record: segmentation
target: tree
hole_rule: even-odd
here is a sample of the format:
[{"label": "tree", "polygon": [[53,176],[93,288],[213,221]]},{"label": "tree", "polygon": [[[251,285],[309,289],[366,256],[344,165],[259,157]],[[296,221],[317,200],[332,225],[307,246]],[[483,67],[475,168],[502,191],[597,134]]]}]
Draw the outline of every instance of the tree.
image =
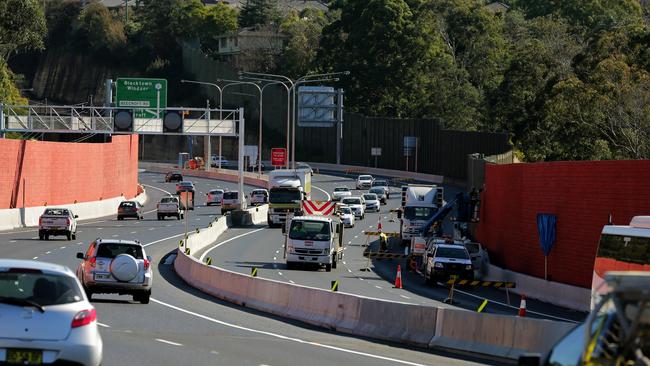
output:
[{"label": "tree", "polygon": [[99,51],[113,51],[126,44],[126,37],[122,22],[112,18],[112,17],[106,6],[101,3],[95,2],[87,5],[81,12],[78,19],[77,33],[80,37],[92,50]]},{"label": "tree", "polygon": [[299,13],[295,12],[290,13],[281,25],[281,31],[289,36],[281,57],[282,73],[294,77],[299,77],[308,73],[313,69],[318,49],[318,45],[321,37],[323,27],[330,22],[325,13],[319,10],[308,8]]},{"label": "tree", "polygon": [[241,8],[239,16],[239,25],[242,27],[248,27],[258,25],[270,25],[279,23],[280,17],[280,11],[278,5],[278,0],[246,0],[246,2]]},{"label": "tree", "polygon": [[204,6],[200,0],[143,0],[138,13],[138,18],[141,24],[142,41],[154,54],[166,57],[172,57],[178,54],[178,42],[185,39],[191,39],[197,37],[200,31],[199,27],[202,19],[199,15]]},{"label": "tree", "polygon": [[202,50],[209,55],[213,55],[217,53],[219,48],[219,41],[218,36],[237,30],[237,11],[227,5],[220,3],[211,7],[203,7],[199,12],[198,16],[201,20],[199,36]]},{"label": "tree", "polygon": [[4,0],[0,2],[0,57],[4,57],[5,61],[13,53],[20,49],[35,50],[39,50],[44,48],[43,38],[46,36],[46,28],[44,15],[40,2],[36,0]]},{"label": "tree", "polygon": [[28,104],[27,99],[21,96],[19,90],[15,84],[15,76],[8,67],[7,63],[0,57],[0,103],[19,105],[24,105]]}]

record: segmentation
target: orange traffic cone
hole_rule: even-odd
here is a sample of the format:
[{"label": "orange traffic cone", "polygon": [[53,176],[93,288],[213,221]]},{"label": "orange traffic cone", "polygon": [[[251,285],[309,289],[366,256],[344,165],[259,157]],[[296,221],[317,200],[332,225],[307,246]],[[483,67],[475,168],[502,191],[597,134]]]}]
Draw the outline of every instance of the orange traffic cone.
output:
[{"label": "orange traffic cone", "polygon": [[526,298],[525,294],[522,294],[521,296],[520,307],[518,312],[518,316],[523,317],[527,316],[526,315]]},{"label": "orange traffic cone", "polygon": [[397,272],[394,288],[402,289],[402,282],[401,271],[401,267],[398,263]]}]

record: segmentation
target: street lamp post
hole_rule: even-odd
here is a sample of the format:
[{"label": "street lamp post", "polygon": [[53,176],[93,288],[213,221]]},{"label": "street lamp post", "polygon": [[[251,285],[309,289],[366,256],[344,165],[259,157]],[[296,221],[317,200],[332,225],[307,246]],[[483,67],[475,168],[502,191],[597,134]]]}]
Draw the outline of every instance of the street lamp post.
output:
[{"label": "street lamp post", "polygon": [[[219,92],[219,120],[221,124],[222,118],[222,111],[223,107],[222,102],[222,95],[223,89],[216,84],[207,82],[188,80],[183,79],[180,83],[189,83],[203,85],[211,86],[216,88]],[[222,138],[223,137],[219,136],[219,154],[218,169],[222,168],[221,164],[222,164],[221,158],[222,156]],[[208,166],[211,167],[211,163],[212,159],[211,150],[208,153]],[[205,138],[210,138],[208,134]],[[207,145],[211,146],[210,144]]]},{"label": "street lamp post", "polygon": [[[285,76],[281,75],[260,73],[248,72],[239,72],[240,79],[245,79],[269,82],[269,83],[278,84],[282,85],[287,91],[287,110],[286,133],[286,152],[287,156],[286,163],[286,168],[289,168],[289,156],[288,156],[290,149],[290,136],[291,114],[291,93],[294,82],[289,78]],[[267,78],[279,78],[285,81],[280,81]],[[259,77],[261,76],[268,77],[266,78]]]},{"label": "street lamp post", "polygon": [[[258,176],[261,176],[262,172],[262,143],[263,127],[262,123],[263,99],[262,95],[263,89],[257,84],[253,82],[223,79],[217,79],[217,83],[222,81],[226,82],[230,82],[230,84],[225,85],[222,90],[225,90],[226,87],[233,85],[250,85],[254,86],[258,89],[259,95],[259,125],[258,148]],[[241,155],[244,152],[240,152]]]}]

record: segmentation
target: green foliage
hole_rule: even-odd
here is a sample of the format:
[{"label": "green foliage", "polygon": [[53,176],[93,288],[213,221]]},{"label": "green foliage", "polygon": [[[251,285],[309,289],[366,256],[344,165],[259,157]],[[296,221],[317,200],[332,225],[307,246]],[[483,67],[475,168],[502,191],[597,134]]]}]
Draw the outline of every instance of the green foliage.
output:
[{"label": "green foliage", "polygon": [[80,39],[89,46],[91,50],[98,52],[107,51],[114,51],[122,47],[126,44],[126,36],[123,24],[121,21],[113,19],[105,5],[96,2],[88,4],[79,14],[76,32]]},{"label": "green foliage", "polygon": [[42,7],[39,1],[35,0],[2,0],[0,3],[0,56],[8,59],[10,55],[20,49],[31,50],[39,50],[44,48],[43,39],[46,33],[46,26]]},{"label": "green foliage", "polygon": [[242,27],[248,27],[258,25],[264,25],[277,24],[280,20],[280,11],[278,5],[278,0],[247,0],[242,7],[239,16],[239,25]]},{"label": "green foliage", "polygon": [[281,62],[283,74],[295,78],[302,76],[310,72],[315,62],[322,31],[323,27],[330,22],[325,13],[319,10],[311,9],[306,9],[299,13],[295,12],[290,13],[285,19],[281,25],[281,31],[289,37],[283,52]]},{"label": "green foliage", "polygon": [[236,31],[238,27],[237,18],[238,15],[236,10],[222,3],[220,3],[214,6],[201,8],[197,15],[201,19],[198,33],[202,49],[207,55],[214,55],[218,50],[219,46],[217,37],[226,33]]},{"label": "green foliage", "polygon": [[15,76],[8,67],[6,62],[0,57],[0,103],[19,105],[27,105],[27,99],[21,96],[19,91],[15,84]]}]

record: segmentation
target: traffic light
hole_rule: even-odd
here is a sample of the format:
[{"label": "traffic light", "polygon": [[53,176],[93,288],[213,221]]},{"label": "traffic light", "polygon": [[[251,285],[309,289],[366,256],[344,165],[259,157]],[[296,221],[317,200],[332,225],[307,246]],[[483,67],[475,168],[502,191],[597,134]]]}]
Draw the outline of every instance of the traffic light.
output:
[{"label": "traffic light", "polygon": [[134,121],[133,116],[133,111],[126,109],[119,109],[115,111],[113,118],[113,132],[133,132],[133,125]]},{"label": "traffic light", "polygon": [[187,111],[166,111],[163,120],[163,133],[183,133],[183,122]]}]

